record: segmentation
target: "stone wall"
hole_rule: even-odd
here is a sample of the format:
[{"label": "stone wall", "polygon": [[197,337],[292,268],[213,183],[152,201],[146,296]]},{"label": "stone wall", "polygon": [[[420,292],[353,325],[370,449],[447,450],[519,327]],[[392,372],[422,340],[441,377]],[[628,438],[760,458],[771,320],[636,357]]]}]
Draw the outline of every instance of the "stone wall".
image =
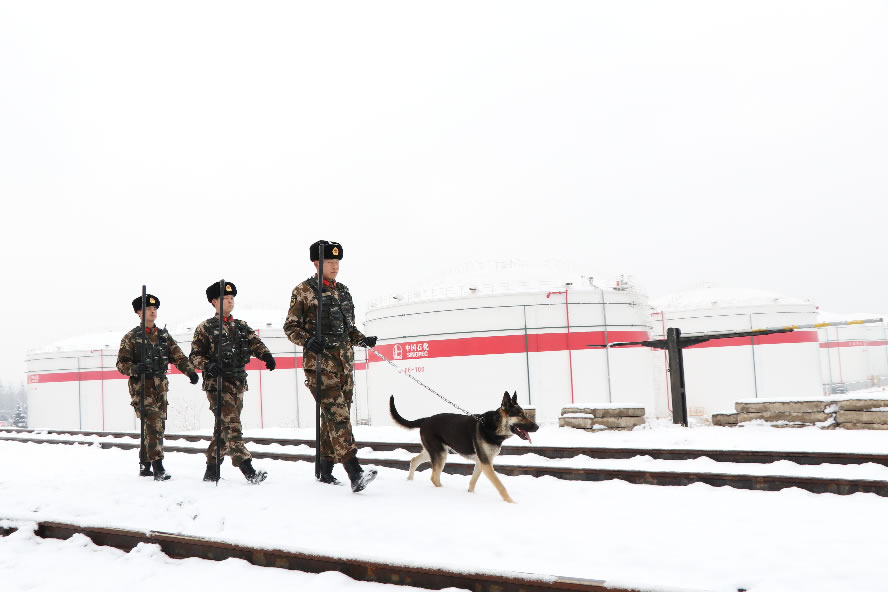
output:
[{"label": "stone wall", "polygon": [[796,427],[815,426],[825,429],[888,429],[888,397],[879,399],[847,399],[841,400],[832,397],[824,399],[801,401],[788,401],[740,402],[735,403],[735,413],[721,414],[712,414],[712,424],[719,426],[733,426],[752,421],[761,420],[779,427]]},{"label": "stone wall", "polygon": [[607,429],[630,429],[645,423],[645,409],[640,407],[607,407],[581,406],[577,405],[562,408],[559,420],[559,427],[568,427],[592,431]]}]

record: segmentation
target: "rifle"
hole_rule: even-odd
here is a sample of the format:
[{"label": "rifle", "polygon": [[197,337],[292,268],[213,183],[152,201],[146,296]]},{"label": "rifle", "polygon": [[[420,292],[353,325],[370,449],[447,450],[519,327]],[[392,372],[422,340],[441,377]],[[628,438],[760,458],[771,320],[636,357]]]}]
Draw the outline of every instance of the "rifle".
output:
[{"label": "rifle", "polygon": [[[315,475],[317,480],[321,477],[320,467],[320,430],[321,426],[320,409],[320,400],[322,391],[321,384],[321,364],[323,352],[316,354],[316,422],[315,447],[316,451],[315,458]],[[318,266],[317,313],[315,335],[319,341],[322,337],[322,305],[324,250],[326,245],[325,241],[320,241],[318,251],[319,255]]]},{"label": "rifle", "polygon": [[[140,407],[140,451],[139,455],[140,461],[140,471],[147,462],[144,437],[145,433],[144,405],[146,388],[145,381],[145,374],[140,374],[141,380]],[[139,363],[145,363],[146,318],[146,286],[143,284],[141,298],[141,321],[140,350]]]},{"label": "rifle", "polygon": [[221,438],[221,422],[222,390],[224,381],[222,369],[223,358],[222,357],[222,333],[224,330],[223,322],[224,286],[224,278],[219,282],[219,298],[218,302],[219,328],[219,334],[217,346],[217,364],[219,368],[219,375],[216,380],[217,394],[217,401],[215,423],[216,457],[216,486],[221,478],[220,472],[221,468]]}]

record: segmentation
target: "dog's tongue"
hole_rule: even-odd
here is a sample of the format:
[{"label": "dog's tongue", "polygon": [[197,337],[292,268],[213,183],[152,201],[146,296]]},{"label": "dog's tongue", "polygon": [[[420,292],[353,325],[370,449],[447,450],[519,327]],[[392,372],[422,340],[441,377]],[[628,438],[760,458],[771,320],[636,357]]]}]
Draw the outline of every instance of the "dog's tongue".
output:
[{"label": "dog's tongue", "polygon": [[532,444],[532,442],[528,432],[520,428],[517,428],[517,429],[522,437]]}]

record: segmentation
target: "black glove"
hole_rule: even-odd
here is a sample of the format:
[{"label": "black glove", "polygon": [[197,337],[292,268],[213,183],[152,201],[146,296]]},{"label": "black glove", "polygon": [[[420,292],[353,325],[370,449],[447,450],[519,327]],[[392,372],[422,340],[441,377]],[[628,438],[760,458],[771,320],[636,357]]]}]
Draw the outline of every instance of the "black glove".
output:
[{"label": "black glove", "polygon": [[366,336],[358,341],[358,345],[363,347],[367,347],[371,348],[376,346],[377,340],[377,336]]},{"label": "black glove", "polygon": [[131,376],[139,376],[145,374],[149,372],[149,367],[144,363],[139,363],[133,365],[131,369]]},{"label": "black glove", "polygon": [[220,376],[222,372],[221,369],[217,363],[213,362],[205,366],[204,373],[208,376],[214,378]]},{"label": "black glove", "polygon": [[195,384],[199,381],[199,377],[197,373],[194,371],[190,371],[187,375],[191,383],[191,384]]},{"label": "black glove", "polygon": [[266,353],[261,359],[265,362],[266,367],[269,371],[273,371],[276,366],[276,361],[270,353]]},{"label": "black glove", "polygon": [[311,337],[305,344],[304,348],[316,354],[320,354],[323,350],[325,343],[323,337]]}]

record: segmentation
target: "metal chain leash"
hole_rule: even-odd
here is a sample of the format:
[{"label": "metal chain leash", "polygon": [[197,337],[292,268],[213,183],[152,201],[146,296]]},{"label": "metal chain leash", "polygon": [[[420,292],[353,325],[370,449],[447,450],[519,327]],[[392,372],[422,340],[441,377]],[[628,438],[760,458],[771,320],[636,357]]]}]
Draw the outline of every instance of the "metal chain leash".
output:
[{"label": "metal chain leash", "polygon": [[386,362],[391,366],[399,373],[403,374],[424,388],[465,414],[470,416],[480,423],[483,421],[480,415],[473,414],[462,408],[433,389],[422,382],[404,369],[400,368],[390,360],[378,352],[373,348],[366,348],[375,355]]}]

